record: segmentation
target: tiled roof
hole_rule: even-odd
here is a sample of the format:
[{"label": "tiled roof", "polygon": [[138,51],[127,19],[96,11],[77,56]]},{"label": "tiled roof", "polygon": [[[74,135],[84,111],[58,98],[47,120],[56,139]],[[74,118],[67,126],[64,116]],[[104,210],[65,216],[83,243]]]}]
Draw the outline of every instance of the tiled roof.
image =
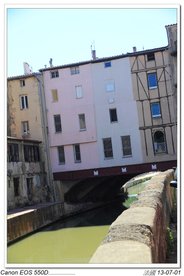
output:
[{"label": "tiled roof", "polygon": [[[114,56],[98,58],[85,61],[78,62],[67,64],[50,67],[40,69],[39,71],[41,72],[48,71],[52,70],[65,68],[70,67],[83,65],[92,63],[96,63],[108,61],[117,59],[140,55],[145,54],[152,52],[164,51],[168,49],[168,46],[164,46],[164,47],[155,48],[146,50],[144,50],[133,52],[128,53]],[[31,77],[37,76],[41,75],[41,73],[37,72],[29,74],[9,77],[6,79],[10,80],[21,79]]]},{"label": "tiled roof", "polygon": [[170,24],[165,26],[165,27],[176,26],[177,26],[177,22],[176,24]]},{"label": "tiled roof", "polygon": [[165,47],[161,47],[147,50],[138,51],[124,54],[114,56],[99,58],[94,59],[86,61],[79,62],[68,64],[56,66],[51,67],[43,68],[39,70],[41,72],[53,70],[57,69],[61,69],[69,67],[78,66],[92,63],[96,63],[108,61],[117,59],[140,55],[145,54],[152,52],[154,52],[163,51],[168,49],[168,46],[163,46]]},{"label": "tiled roof", "polygon": [[16,76],[12,76],[7,78],[8,80],[23,79],[31,77],[39,76],[42,74],[38,72],[36,72],[34,73],[28,74]]}]

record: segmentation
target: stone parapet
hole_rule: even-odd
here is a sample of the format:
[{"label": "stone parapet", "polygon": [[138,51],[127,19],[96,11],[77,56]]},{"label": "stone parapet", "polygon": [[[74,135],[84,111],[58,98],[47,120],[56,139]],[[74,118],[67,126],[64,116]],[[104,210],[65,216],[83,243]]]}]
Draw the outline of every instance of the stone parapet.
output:
[{"label": "stone parapet", "polygon": [[122,213],[111,225],[107,235],[92,257],[90,261],[91,264],[137,264],[164,263],[166,259],[167,244],[166,239],[167,229],[173,204],[174,188],[170,187],[170,181],[173,180],[174,172],[173,170],[167,170],[152,177],[144,189],[138,196],[138,200],[132,203],[131,207]]}]

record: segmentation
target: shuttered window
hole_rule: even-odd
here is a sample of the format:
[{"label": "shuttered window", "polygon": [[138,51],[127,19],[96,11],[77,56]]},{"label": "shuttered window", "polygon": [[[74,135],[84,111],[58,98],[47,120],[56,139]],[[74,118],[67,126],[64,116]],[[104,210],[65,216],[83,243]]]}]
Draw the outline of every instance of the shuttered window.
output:
[{"label": "shuttered window", "polygon": [[53,102],[57,102],[58,100],[58,93],[57,89],[53,89],[51,90],[52,96],[52,100]]}]

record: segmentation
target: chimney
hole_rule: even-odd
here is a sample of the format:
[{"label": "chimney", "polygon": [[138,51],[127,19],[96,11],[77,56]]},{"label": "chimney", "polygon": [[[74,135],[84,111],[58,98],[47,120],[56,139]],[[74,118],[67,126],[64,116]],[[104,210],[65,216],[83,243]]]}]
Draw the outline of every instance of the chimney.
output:
[{"label": "chimney", "polygon": [[32,70],[27,62],[24,62],[23,64],[24,70],[24,74],[27,75],[32,73]]},{"label": "chimney", "polygon": [[52,58],[50,58],[49,63],[50,63],[50,67],[53,67],[52,60]]},{"label": "chimney", "polygon": [[137,50],[136,46],[133,47],[133,52],[136,52]]},{"label": "chimney", "polygon": [[92,59],[95,60],[96,60],[96,50],[91,50],[92,55]]}]

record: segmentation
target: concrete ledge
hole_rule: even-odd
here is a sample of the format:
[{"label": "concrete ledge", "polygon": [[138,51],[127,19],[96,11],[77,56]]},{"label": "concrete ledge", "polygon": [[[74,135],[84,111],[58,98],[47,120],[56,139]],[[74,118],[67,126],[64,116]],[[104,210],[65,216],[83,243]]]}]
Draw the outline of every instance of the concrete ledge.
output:
[{"label": "concrete ledge", "polygon": [[152,258],[151,254],[150,249],[148,246],[143,243],[142,243],[135,241],[128,240],[124,240],[122,241],[117,241],[112,243],[108,243],[100,246],[97,250],[95,254],[93,256],[90,261],[91,264],[96,264],[100,263],[109,264],[118,264],[122,263],[131,264],[141,264],[150,263],[152,262]]},{"label": "concrete ledge", "polygon": [[174,188],[170,187],[170,182],[173,178],[174,174],[174,170],[169,170],[165,172],[162,172],[152,177],[144,189],[138,196],[138,200],[133,203],[130,208],[123,212],[111,225],[108,233],[104,240],[92,257],[90,261],[91,264],[104,263],[112,264],[113,263],[134,264],[141,263],[139,264],[161,263],[165,263],[167,247],[166,236],[167,226],[169,222],[173,203]]}]

